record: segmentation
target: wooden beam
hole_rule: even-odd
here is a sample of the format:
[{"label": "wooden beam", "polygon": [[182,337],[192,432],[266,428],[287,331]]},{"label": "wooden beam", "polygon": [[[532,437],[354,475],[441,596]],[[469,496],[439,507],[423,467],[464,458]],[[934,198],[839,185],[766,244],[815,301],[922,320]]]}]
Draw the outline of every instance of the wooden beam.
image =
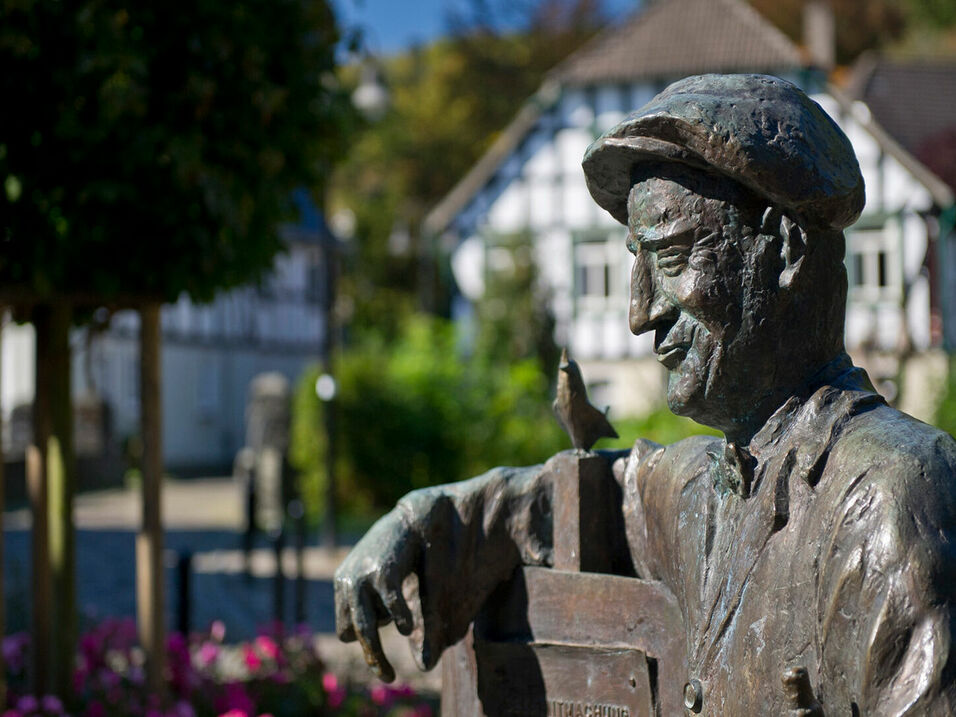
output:
[{"label": "wooden beam", "polygon": [[136,542],[138,619],[140,641],[146,654],[147,683],[154,694],[165,697],[165,645],[166,641],[162,509],[162,426],[160,353],[161,347],[160,306],[158,302],[140,308],[140,402],[143,448],[142,471],[142,526]]}]

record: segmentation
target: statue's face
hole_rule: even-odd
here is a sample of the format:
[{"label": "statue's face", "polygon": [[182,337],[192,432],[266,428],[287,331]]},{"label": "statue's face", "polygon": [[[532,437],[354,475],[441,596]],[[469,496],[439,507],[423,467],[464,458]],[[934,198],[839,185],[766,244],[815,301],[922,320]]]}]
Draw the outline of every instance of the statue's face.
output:
[{"label": "statue's face", "polygon": [[672,411],[726,431],[742,421],[760,393],[765,376],[773,373],[756,364],[773,352],[752,350],[768,338],[765,334],[767,300],[774,293],[762,268],[765,248],[742,217],[753,214],[724,199],[701,196],[677,181],[654,177],[635,184],[628,201],[629,217],[628,248],[634,256],[630,287],[629,325],[634,335],[654,331],[654,349],[658,359],[669,371],[667,402]]}]

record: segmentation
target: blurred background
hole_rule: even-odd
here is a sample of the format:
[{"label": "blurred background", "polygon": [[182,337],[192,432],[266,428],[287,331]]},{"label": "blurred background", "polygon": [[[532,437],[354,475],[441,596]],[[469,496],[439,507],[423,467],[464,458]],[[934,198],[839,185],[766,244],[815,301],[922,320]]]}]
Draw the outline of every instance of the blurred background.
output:
[{"label": "blurred background", "polygon": [[867,208],[847,234],[847,347],[890,403],[954,434],[956,425],[956,2],[946,0],[209,0],[165,6],[119,0],[8,0],[0,5],[0,305],[3,541],[2,550],[3,703],[18,714],[435,714],[437,675],[420,676],[406,659],[398,671],[411,687],[388,688],[367,678],[360,654],[334,639],[331,576],[346,547],[409,490],[474,476],[498,464],[533,464],[570,445],[550,414],[558,357],[563,346],[581,363],[593,403],[608,407],[621,439],[597,447],[625,447],[641,436],[667,443],[707,429],[670,414],[663,402],[665,378],[648,338],[626,332],[628,257],[620,228],[588,196],[579,164],[588,144],[677,78],[707,72],[762,72],[786,78],[808,91],[850,136],[867,184]]}]

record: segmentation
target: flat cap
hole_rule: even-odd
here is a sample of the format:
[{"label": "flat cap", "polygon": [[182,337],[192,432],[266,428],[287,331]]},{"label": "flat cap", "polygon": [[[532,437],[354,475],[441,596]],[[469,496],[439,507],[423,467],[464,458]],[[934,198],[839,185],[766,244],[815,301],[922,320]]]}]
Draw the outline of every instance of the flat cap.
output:
[{"label": "flat cap", "polygon": [[839,230],[855,222],[864,206],[864,183],[855,154],[847,137],[821,107],[790,82],[766,75],[708,75],[688,77],[675,83],[595,141],[586,151],[583,166],[589,190],[597,203],[623,224],[627,223],[626,204],[636,165],[649,162],[674,161],[728,176],[811,226]]}]

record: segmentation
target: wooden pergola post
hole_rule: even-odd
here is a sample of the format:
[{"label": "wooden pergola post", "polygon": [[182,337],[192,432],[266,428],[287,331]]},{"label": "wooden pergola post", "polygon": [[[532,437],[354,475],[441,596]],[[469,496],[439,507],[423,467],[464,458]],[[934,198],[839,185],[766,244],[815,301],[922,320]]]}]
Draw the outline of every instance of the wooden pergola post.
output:
[{"label": "wooden pergola post", "polygon": [[165,587],[163,558],[162,493],[162,444],[160,303],[154,302],[140,307],[140,402],[143,448],[142,471],[142,525],[136,541],[138,622],[140,642],[146,654],[147,683],[154,694],[165,696],[166,627],[165,622]]},{"label": "wooden pergola post", "polygon": [[[5,483],[3,443],[0,439],[0,636],[6,635],[6,614],[4,568],[4,536],[3,513],[5,509]],[[5,705],[7,698],[6,665],[0,650],[0,705]],[[5,308],[0,305],[0,379],[2,379],[2,332],[6,323]],[[0,416],[2,416],[2,403],[0,403]],[[2,428],[2,420],[0,420],[0,428]]]},{"label": "wooden pergola post", "polygon": [[50,378],[50,328],[52,320],[50,306],[39,306],[34,309],[32,318],[36,336],[35,389],[33,408],[33,440],[26,453],[26,478],[32,513],[31,530],[31,629],[32,637],[30,669],[30,687],[35,694],[48,694],[51,685],[52,595],[52,577],[49,558],[49,510],[46,455],[49,441],[52,434]]},{"label": "wooden pergola post", "polygon": [[71,690],[76,647],[77,617],[76,601],[75,536],[73,517],[76,473],[73,440],[73,409],[69,334],[72,322],[72,309],[69,303],[59,302],[52,305],[49,344],[49,403],[51,434],[47,440],[45,461],[49,524],[49,559],[51,575],[53,617],[51,646],[52,692],[66,698]]}]

